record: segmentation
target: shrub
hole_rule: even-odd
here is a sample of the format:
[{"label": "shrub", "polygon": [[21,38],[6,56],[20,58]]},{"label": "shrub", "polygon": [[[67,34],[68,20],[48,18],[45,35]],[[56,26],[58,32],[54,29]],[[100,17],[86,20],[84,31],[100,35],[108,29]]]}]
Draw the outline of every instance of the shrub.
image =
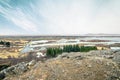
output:
[{"label": "shrub", "polygon": [[60,54],[62,54],[63,50],[60,48],[48,48],[47,51],[47,56],[51,57],[55,57]]},{"label": "shrub", "polygon": [[63,49],[62,49],[58,47],[59,48],[48,48],[47,51],[47,56],[50,57],[56,57],[58,55],[63,53],[64,52],[69,52],[67,53],[72,52],[87,52],[91,50],[97,50],[97,47],[87,46],[88,47],[83,46],[79,47],[79,45],[67,45],[63,46]]},{"label": "shrub", "polygon": [[11,43],[10,45],[10,42],[2,41],[0,41],[0,45],[4,45],[6,47],[10,47]]},{"label": "shrub", "polygon": [[91,50],[97,50],[97,47],[88,46],[84,47],[86,46],[81,46],[80,48],[80,52],[89,52]]}]

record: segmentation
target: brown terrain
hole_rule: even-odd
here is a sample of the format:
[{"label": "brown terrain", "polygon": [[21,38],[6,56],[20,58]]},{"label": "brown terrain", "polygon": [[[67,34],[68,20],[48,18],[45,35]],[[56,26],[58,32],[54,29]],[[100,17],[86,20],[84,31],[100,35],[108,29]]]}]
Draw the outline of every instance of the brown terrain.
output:
[{"label": "brown terrain", "polygon": [[[33,39],[33,37],[29,38],[24,37],[22,40],[18,38],[14,39],[9,39],[9,38],[6,40],[12,43],[12,46],[8,48],[6,47],[2,47],[1,45],[0,52],[0,67],[4,65],[8,65],[6,69],[0,70],[0,80],[2,79],[5,80],[120,80],[120,51],[118,50],[112,51],[114,50],[107,50],[109,46],[119,46],[120,44],[114,44],[107,46],[103,44],[100,44],[96,45],[98,49],[98,51],[82,52],[83,53],[79,52],[64,53],[55,58],[51,58],[49,59],[47,58],[39,59],[32,55],[24,54],[28,56],[26,57],[20,58],[20,54],[19,54],[21,50],[25,45],[27,43],[32,39]],[[108,42],[105,40],[106,41],[101,40],[92,40],[87,42]],[[48,38],[46,35],[45,39],[53,39],[52,37]],[[35,40],[39,40],[44,38],[35,38]],[[59,37],[55,37],[55,39],[60,39]],[[101,50],[104,49],[106,50]],[[68,38],[69,40],[69,37]]]},{"label": "brown terrain", "polygon": [[[83,53],[77,52],[78,53],[73,52],[69,53],[62,53],[64,54],[57,56],[59,57],[49,59],[45,61],[40,61],[36,62],[35,60],[30,61],[32,62],[26,63],[20,63],[5,70],[0,73],[1,74],[5,74],[6,78],[3,79],[6,80],[120,80],[120,51],[104,50],[99,50],[99,51],[81,52]],[[5,71],[6,73],[4,73]]]}]

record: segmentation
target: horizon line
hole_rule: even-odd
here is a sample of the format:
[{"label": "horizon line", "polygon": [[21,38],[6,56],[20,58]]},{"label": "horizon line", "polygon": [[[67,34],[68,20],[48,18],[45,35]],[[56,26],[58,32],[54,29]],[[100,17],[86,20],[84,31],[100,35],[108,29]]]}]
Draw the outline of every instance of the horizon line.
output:
[{"label": "horizon line", "polygon": [[16,34],[12,35],[3,35],[1,34],[0,36],[120,36],[120,34],[110,34],[100,33],[96,34],[92,33],[87,33],[89,34],[40,34],[42,35],[38,34],[32,34],[34,35],[30,34],[17,34],[15,35]]}]

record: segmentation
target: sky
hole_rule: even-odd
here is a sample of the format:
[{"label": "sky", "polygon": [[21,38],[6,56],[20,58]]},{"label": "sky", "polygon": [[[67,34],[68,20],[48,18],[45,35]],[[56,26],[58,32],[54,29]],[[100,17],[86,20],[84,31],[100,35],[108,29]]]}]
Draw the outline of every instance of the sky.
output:
[{"label": "sky", "polygon": [[87,34],[91,33],[96,34],[102,33],[107,34],[120,34],[120,0],[0,0],[0,35],[72,35]]}]

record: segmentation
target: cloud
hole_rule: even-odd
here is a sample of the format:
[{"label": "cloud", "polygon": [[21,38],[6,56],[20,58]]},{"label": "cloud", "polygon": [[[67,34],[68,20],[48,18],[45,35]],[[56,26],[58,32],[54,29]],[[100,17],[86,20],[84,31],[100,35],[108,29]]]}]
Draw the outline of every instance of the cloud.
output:
[{"label": "cloud", "polygon": [[15,7],[15,8],[11,6],[7,3],[2,3],[4,4],[8,7],[6,8],[4,8],[4,7],[0,5],[1,10],[0,8],[1,13],[5,16],[4,17],[13,23],[17,26],[23,29],[23,30],[37,32],[37,26],[34,22],[34,21],[28,18],[32,16],[27,16],[30,15],[22,11],[22,9],[18,7],[19,8]]},{"label": "cloud", "polygon": [[[24,5],[20,3],[19,2],[19,6],[14,6],[10,4],[7,2],[2,1],[2,4],[7,7],[2,7],[4,6],[0,5],[0,13],[8,20],[13,23],[18,27],[26,31],[26,34],[32,34],[30,33],[37,34],[77,34],[96,33],[115,33],[120,34],[119,30],[120,28],[120,22],[119,24],[120,18],[120,9],[119,0],[55,0],[57,1],[51,0],[34,0],[36,1],[28,0],[30,1],[26,1]],[[7,0],[10,1],[12,0]]]},{"label": "cloud", "polygon": [[[28,19],[30,18],[27,18],[26,14],[25,14],[19,9],[18,9],[15,14],[16,16],[17,17],[10,16],[12,15],[9,16],[11,21],[18,26],[27,31],[30,31],[28,30],[33,31],[37,31],[37,26],[38,25],[34,24],[35,23],[30,20]],[[7,15],[7,17],[8,17],[8,16]]]},{"label": "cloud", "polygon": [[[38,6],[41,8],[41,7],[43,8],[39,10],[40,13],[44,18],[46,22],[46,26],[50,29],[51,33],[56,34],[54,33],[63,34],[76,34],[93,33],[119,33],[120,25],[119,20],[120,22],[120,17],[119,19],[120,14],[116,15],[116,13],[114,13],[114,10],[118,7],[114,5],[119,2],[117,1],[108,1],[102,0],[101,3],[102,4],[96,5],[98,0],[80,0],[76,0],[64,3],[64,1],[58,2],[50,2],[47,0],[48,1],[44,1],[42,6]],[[120,6],[118,6],[119,7],[120,9]],[[64,0],[66,1],[68,0]],[[94,6],[93,4],[94,2]],[[119,10],[118,12],[120,12]]]},{"label": "cloud", "polygon": [[[72,3],[72,2],[68,4],[58,3],[51,2],[51,4],[49,1],[49,4],[46,0],[44,3],[45,4],[41,6],[44,8],[39,10],[40,13],[44,18],[46,22],[46,26],[51,30],[54,31],[51,33],[69,34],[73,34],[83,32],[80,28],[85,27],[83,26],[87,26],[87,24],[90,18],[89,16],[91,15],[89,4],[90,5],[89,3],[87,7],[86,5],[88,4],[84,5],[82,5],[81,3],[81,6],[79,1],[77,2]],[[74,27],[74,31],[73,29]]]}]

